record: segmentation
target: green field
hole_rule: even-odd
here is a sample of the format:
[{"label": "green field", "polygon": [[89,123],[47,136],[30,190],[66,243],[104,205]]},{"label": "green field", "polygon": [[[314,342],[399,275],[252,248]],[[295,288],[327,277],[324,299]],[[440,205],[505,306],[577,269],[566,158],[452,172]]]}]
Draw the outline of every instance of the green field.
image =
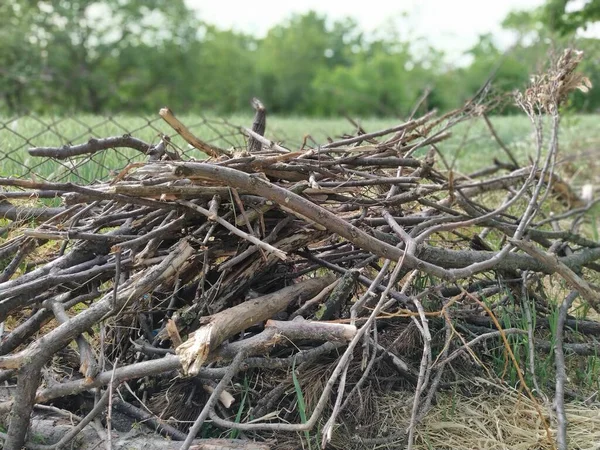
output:
[{"label": "green field", "polygon": [[[109,150],[94,155],[61,162],[32,157],[26,152],[29,147],[60,146],[69,143],[77,144],[85,142],[92,137],[104,137],[128,134],[149,142],[157,142],[160,132],[173,136],[174,132],[157,116],[150,118],[119,116],[106,117],[83,115],[69,118],[34,117],[0,118],[0,175],[15,177],[34,177],[56,181],[87,182],[108,177],[112,171],[118,170],[133,160],[139,161],[144,159],[139,152],[127,149]],[[600,153],[600,129],[597,115],[569,115],[562,118],[561,137],[561,171],[578,184],[594,176]],[[440,144],[439,148],[458,172],[467,173],[490,165],[494,156],[506,162],[506,156],[491,135],[482,119],[474,119],[454,127],[452,138]],[[355,133],[354,126],[344,118],[328,119],[281,117],[268,117],[266,136],[292,149],[299,148],[305,137],[309,136],[307,144],[313,146],[327,142],[327,137],[336,138],[345,133]],[[239,115],[222,119],[193,116],[179,117],[199,138],[226,148],[244,148],[244,140],[237,127],[250,126],[253,117]],[[532,126],[525,116],[492,117],[492,122],[499,136],[523,165],[534,152]],[[358,121],[367,132],[381,129],[398,124],[401,120],[391,119],[364,119]],[[188,147],[177,135],[172,142],[190,158],[203,158],[201,153]]]}]

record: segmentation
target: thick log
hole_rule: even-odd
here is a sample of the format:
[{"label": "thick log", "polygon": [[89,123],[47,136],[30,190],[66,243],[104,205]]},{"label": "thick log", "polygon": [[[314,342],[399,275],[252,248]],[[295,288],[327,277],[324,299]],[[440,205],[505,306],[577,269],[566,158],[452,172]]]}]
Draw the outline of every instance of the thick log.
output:
[{"label": "thick log", "polygon": [[272,317],[277,313],[286,309],[290,303],[309,299],[335,280],[334,276],[329,275],[324,277],[307,280],[280,290],[275,293],[249,300],[237,306],[228,309],[202,320],[202,326],[186,341],[181,344],[176,350],[181,359],[184,372],[190,374],[197,374],[211,352],[227,339],[251,326],[264,321]]}]

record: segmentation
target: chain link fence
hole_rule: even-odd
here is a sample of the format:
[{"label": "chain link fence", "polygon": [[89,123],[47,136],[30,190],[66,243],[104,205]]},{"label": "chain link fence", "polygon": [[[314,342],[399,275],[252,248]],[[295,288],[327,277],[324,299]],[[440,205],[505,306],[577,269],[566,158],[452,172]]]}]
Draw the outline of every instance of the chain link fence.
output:
[{"label": "chain link fence", "polygon": [[[23,114],[10,117],[0,117],[0,173],[3,177],[26,178],[56,182],[71,182],[79,184],[85,184],[108,179],[128,164],[147,160],[148,156],[141,152],[130,148],[111,148],[94,153],[71,157],[63,160],[45,157],[30,156],[29,149],[44,147],[59,147],[86,143],[91,139],[114,137],[127,135],[141,140],[150,145],[157,144],[163,135],[168,136],[170,141],[170,151],[176,151],[182,159],[202,159],[206,157],[203,153],[189,145],[159,116],[152,118],[147,117],[76,115],[54,118],[44,117],[33,114]],[[234,119],[211,118],[196,115],[178,117],[193,134],[207,143],[226,149],[246,149],[246,138],[240,130],[240,126],[251,127],[251,117]],[[271,132],[271,138],[288,141],[282,135],[274,136]]]}]

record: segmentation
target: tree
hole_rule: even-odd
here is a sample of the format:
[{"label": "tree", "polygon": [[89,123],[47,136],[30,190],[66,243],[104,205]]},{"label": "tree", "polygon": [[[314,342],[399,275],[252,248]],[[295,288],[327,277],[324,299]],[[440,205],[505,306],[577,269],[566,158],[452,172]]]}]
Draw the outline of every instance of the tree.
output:
[{"label": "tree", "polygon": [[19,3],[2,2],[0,6],[0,91],[9,110],[18,111],[22,109],[23,105],[28,103],[32,100],[28,94],[32,91],[37,91],[41,86],[42,77],[38,76],[41,68],[39,58],[27,36],[23,31],[24,25],[32,20],[33,10],[27,2]]},{"label": "tree", "polygon": [[198,99],[199,103],[204,107],[219,112],[233,112],[247,110],[249,106],[249,102],[256,93],[258,85],[255,62],[256,40],[250,36],[229,31],[221,31],[213,27],[209,27],[205,36],[199,46],[199,52],[197,56],[197,66],[198,70],[195,83],[198,92],[202,92]]},{"label": "tree", "polygon": [[336,22],[330,27],[326,18],[312,11],[302,15],[294,15],[287,21],[272,28],[264,39],[258,43],[257,60],[257,69],[260,80],[259,94],[274,112],[284,112],[311,113],[318,109],[312,102],[314,98],[311,85],[322,70],[337,70],[341,67],[350,67],[354,62],[356,52],[362,48],[363,36],[354,20],[347,19]]},{"label": "tree", "polygon": [[328,47],[328,36],[325,18],[314,12],[310,12],[304,15],[295,15],[288,21],[271,29],[260,45],[258,52],[257,67],[261,82],[261,94],[273,112],[294,110],[305,112],[308,107],[309,94],[307,89],[319,68],[326,65],[326,51]]},{"label": "tree", "polygon": [[572,0],[548,0],[544,10],[548,25],[553,30],[557,31],[563,35],[573,33],[579,29],[584,28],[596,21],[600,20],[600,0],[589,0],[583,4],[581,8],[575,10],[569,11],[569,5],[576,3]]},{"label": "tree", "polygon": [[[123,56],[141,55],[144,51],[146,70],[155,70],[160,61],[152,57],[151,49],[169,41],[182,45],[194,38],[198,24],[182,0],[107,0],[101,1],[79,0],[41,1],[18,0],[2,6],[1,30],[8,30],[6,34],[16,36],[0,43],[0,66],[7,67],[13,77],[19,72],[19,65],[15,60],[14,53],[23,51],[27,57],[23,64],[26,68],[21,84],[32,104],[39,109],[77,109],[98,113],[104,110],[118,91],[119,83],[131,74],[132,66]],[[44,80],[42,86],[35,80]]]},{"label": "tree", "polygon": [[413,57],[407,44],[392,43],[383,41],[375,41],[354,57],[354,63],[350,66],[339,66],[332,69],[324,68],[317,75],[312,84],[314,97],[315,113],[327,115],[338,115],[343,113],[357,115],[402,116],[409,112],[425,88],[432,84],[435,77],[427,59],[420,61]]}]

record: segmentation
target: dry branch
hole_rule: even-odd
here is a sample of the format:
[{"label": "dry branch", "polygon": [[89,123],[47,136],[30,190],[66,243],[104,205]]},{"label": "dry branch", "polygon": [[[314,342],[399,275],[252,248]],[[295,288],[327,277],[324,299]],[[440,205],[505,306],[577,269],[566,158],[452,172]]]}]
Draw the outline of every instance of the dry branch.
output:
[{"label": "dry branch", "polygon": [[568,284],[574,289],[597,310],[600,308],[600,292],[592,289],[588,283],[579,276],[562,261],[554,255],[544,252],[533,246],[530,242],[513,240],[511,242],[515,245],[543,263],[543,265],[553,273],[557,273],[563,277]]},{"label": "dry branch", "polygon": [[182,361],[184,373],[193,375],[197,374],[210,353],[220,345],[223,341],[253,325],[264,321],[272,317],[277,313],[283,310],[292,302],[312,297],[325,287],[333,282],[333,277],[310,279],[283,289],[273,294],[247,301],[237,306],[228,309],[204,319],[201,328],[194,333],[188,340],[177,347],[176,351]]},{"label": "dry branch", "polygon": [[229,152],[215,146],[202,141],[191,133],[175,116],[169,108],[164,108],[159,111],[159,115],[179,134],[183,137],[184,140],[194,147],[212,157],[216,158],[222,155],[229,156]]},{"label": "dry branch", "polygon": [[92,138],[86,144],[72,145],[66,145],[60,148],[50,147],[38,147],[29,149],[29,154],[33,156],[44,157],[48,157],[62,160],[81,155],[94,153],[111,148],[131,148],[139,151],[145,154],[151,150],[152,146],[138,139],[128,135],[113,137],[99,139]]},{"label": "dry branch", "polygon": [[[56,207],[55,208],[49,207],[38,207],[36,208],[19,206],[15,206],[5,201],[0,201],[0,217],[14,221],[27,220],[47,220],[55,217],[55,216],[64,212],[66,208]],[[2,194],[0,194],[1,199]]]}]

